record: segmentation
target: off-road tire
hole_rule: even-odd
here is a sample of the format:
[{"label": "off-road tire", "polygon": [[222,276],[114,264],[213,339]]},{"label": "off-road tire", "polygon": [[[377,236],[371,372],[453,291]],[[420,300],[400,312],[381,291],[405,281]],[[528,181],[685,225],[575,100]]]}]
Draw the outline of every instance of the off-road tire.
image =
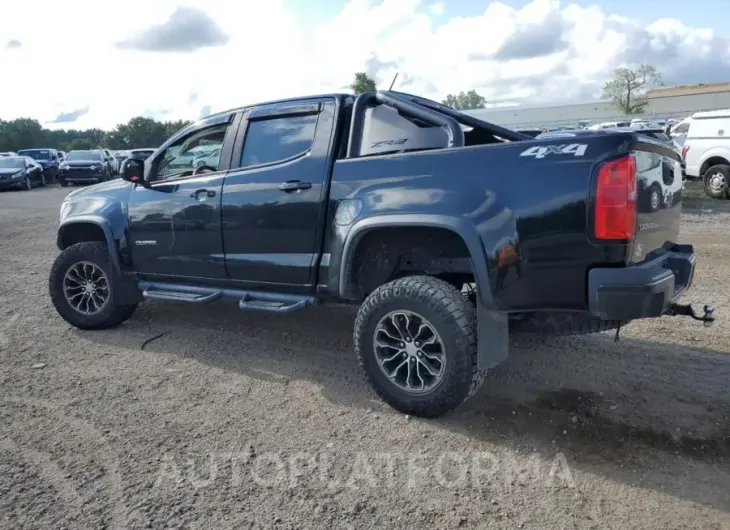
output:
[{"label": "off-road tire", "polygon": [[[80,329],[93,330],[111,328],[117,326],[131,317],[138,304],[124,305],[116,305],[114,301],[115,295],[115,284],[107,246],[101,242],[82,242],[71,246],[64,250],[56,259],[51,269],[49,280],[49,292],[54,306],[61,317],[72,325]],[[87,261],[95,264],[103,270],[110,282],[110,298],[106,305],[98,314],[86,315],[75,310],[68,302],[63,292],[63,278],[67,271],[72,265],[82,261]]]},{"label": "off-road tire", "polygon": [[[718,164],[707,169],[702,177],[705,193],[708,197],[716,199],[723,199],[728,197],[730,193],[730,166],[722,164]],[[724,174],[724,186],[718,190],[711,188],[709,184],[709,178],[716,173]]]},{"label": "off-road tire", "polygon": [[627,322],[616,320],[602,320],[584,313],[555,311],[553,312],[538,312],[527,315],[520,319],[510,321],[510,330],[515,332],[557,336],[578,335],[595,333],[613,330]]},{"label": "off-road tire", "polygon": [[[407,414],[429,418],[438,417],[455,409],[481,387],[487,371],[479,371],[477,363],[477,345],[476,308],[462,293],[447,282],[429,276],[411,276],[401,278],[381,286],[370,294],[359,309],[354,328],[354,347],[359,364],[367,380],[381,398],[394,408]],[[398,310],[409,310],[423,316],[435,327],[443,342],[446,359],[443,378],[437,386],[426,394],[414,394],[401,389],[387,378],[378,365],[373,346],[373,337],[378,323],[386,314]]]}]

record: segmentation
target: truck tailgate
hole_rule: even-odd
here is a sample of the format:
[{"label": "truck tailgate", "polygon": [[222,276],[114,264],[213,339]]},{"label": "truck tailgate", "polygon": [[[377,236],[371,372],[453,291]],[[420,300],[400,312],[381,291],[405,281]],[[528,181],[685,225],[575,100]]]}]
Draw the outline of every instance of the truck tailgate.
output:
[{"label": "truck tailgate", "polygon": [[629,250],[628,262],[633,264],[644,261],[658,253],[669,250],[678,240],[681,217],[682,183],[682,173],[681,162],[677,153],[670,148],[658,143],[640,140],[635,143],[633,153],[636,161],[637,205],[637,223],[635,239]]}]

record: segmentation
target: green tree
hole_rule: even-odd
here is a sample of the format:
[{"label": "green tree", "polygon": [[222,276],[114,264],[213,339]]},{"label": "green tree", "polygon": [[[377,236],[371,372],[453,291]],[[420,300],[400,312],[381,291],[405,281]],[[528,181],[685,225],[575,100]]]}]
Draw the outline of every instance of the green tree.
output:
[{"label": "green tree", "polygon": [[646,93],[649,88],[662,85],[662,76],[653,65],[643,64],[634,69],[628,68],[619,68],[614,71],[614,77],[605,83],[602,95],[603,99],[612,101],[615,107],[624,114],[638,114],[643,112],[647,104],[647,98]]},{"label": "green tree", "polygon": [[26,148],[51,147],[46,145],[46,132],[37,120],[24,118],[9,121],[0,121],[0,151],[15,151]]},{"label": "green tree", "polygon": [[65,141],[66,151],[81,150],[87,150],[92,149],[96,147],[89,139],[85,138],[76,138],[66,143]]},{"label": "green tree", "polygon": [[119,125],[111,131],[96,129],[77,130],[73,129],[65,130],[61,129],[53,130],[44,129],[37,120],[24,118],[8,121],[0,120],[0,151],[15,151],[26,148],[48,147],[67,151],[77,149],[93,149],[104,147],[111,149],[128,149],[138,147],[156,147],[178,131],[189,124],[189,121],[180,120],[160,122],[147,118],[132,118],[128,123]]},{"label": "green tree", "polygon": [[465,110],[482,108],[486,108],[486,99],[474,90],[470,90],[467,92],[462,91],[457,94],[448,94],[442,102],[445,105],[457,110]]},{"label": "green tree", "polygon": [[191,121],[183,120],[176,120],[170,121],[163,122],[164,127],[166,132],[166,138],[170,137],[185,127],[186,127],[192,123]]},{"label": "green tree", "polygon": [[375,80],[369,77],[366,72],[356,72],[354,82],[349,86],[355,94],[360,94],[366,92],[373,92],[377,90],[376,84]]},{"label": "green tree", "polygon": [[119,124],[110,134],[110,138],[114,135],[116,141],[122,143],[126,148],[149,147],[155,147],[162,143],[168,137],[166,129],[162,123],[150,118],[142,117],[134,117],[126,124]]}]

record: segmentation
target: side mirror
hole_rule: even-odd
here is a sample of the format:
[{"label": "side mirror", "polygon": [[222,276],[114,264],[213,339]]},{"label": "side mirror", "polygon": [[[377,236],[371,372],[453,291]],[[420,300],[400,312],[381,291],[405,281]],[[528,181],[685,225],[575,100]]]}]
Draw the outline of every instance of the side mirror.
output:
[{"label": "side mirror", "polygon": [[144,172],[144,164],[142,161],[134,159],[126,159],[123,163],[120,173],[123,180],[144,186],[148,188],[148,184],[143,180]]}]

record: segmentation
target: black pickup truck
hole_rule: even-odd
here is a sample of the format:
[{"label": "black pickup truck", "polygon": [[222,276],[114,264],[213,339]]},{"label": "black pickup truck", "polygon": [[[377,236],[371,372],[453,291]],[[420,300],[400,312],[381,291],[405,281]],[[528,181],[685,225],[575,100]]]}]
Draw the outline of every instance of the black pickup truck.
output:
[{"label": "black pickup truck", "polygon": [[[60,316],[82,329],[104,329],[124,322],[144,299],[204,304],[223,299],[236,300],[240,309],[285,313],[328,301],[360,305],[354,328],[354,347],[364,373],[379,395],[396,409],[431,418],[454,409],[479,388],[486,370],[507,358],[509,328],[555,333],[584,333],[616,329],[634,319],[684,314],[711,324],[711,307],[701,315],[676,301],[691,285],[696,259],[691,245],[678,243],[681,202],[680,154],[665,144],[632,132],[582,136],[568,141],[538,140],[463,114],[429,100],[397,92],[383,91],[358,95],[336,94],[253,105],[207,117],[179,131],[145,160],[126,159],[120,179],[71,192],[61,206],[57,244],[61,251],[50,272],[49,293]],[[648,180],[676,190],[671,201],[656,209],[645,196]],[[201,166],[192,166],[201,151],[220,153]]]}]

